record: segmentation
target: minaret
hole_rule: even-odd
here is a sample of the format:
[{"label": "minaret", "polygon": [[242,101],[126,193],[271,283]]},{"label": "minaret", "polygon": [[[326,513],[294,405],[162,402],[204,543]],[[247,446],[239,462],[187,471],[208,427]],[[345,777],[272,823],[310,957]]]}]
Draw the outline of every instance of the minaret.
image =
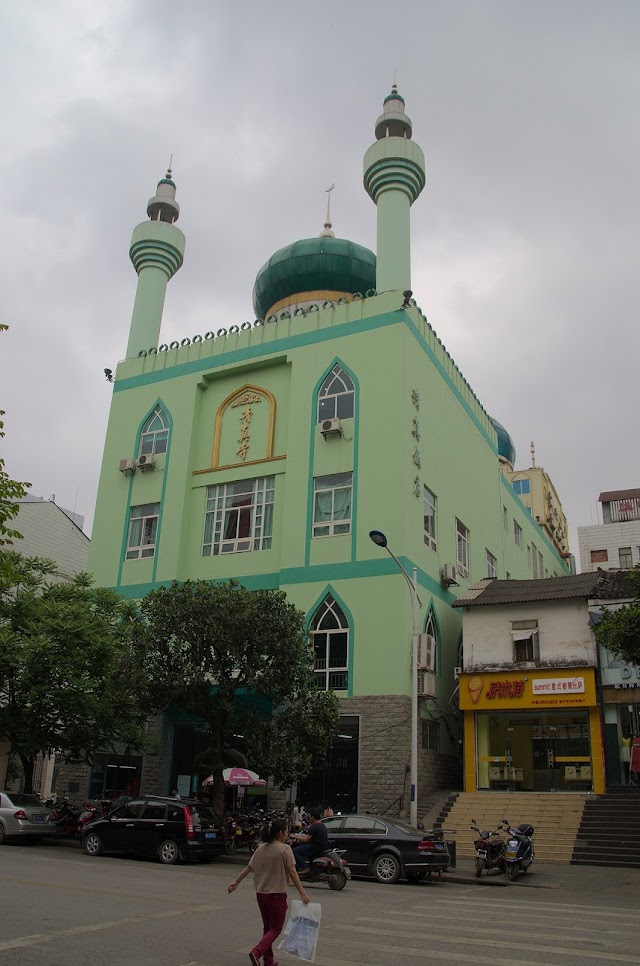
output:
[{"label": "minaret", "polygon": [[149,219],[134,228],[129,254],[138,275],[138,282],[130,329],[126,359],[136,357],[140,351],[158,346],[161,323],[167,283],[182,265],[185,247],[185,235],[173,224],[178,220],[180,208],[175,199],[176,186],[171,177],[171,167],[169,167],[165,177],[158,182],[156,194],[148,203],[147,212]]},{"label": "minaret", "polygon": [[425,159],[421,149],[412,139],[412,123],[405,113],[405,103],[394,82],[391,93],[384,99],[383,112],[375,124],[376,142],[367,150],[364,160],[364,185],[367,192],[377,206],[377,264],[376,287],[378,292],[393,290],[405,291],[411,288],[410,243],[410,207],[420,194],[425,184]]}]

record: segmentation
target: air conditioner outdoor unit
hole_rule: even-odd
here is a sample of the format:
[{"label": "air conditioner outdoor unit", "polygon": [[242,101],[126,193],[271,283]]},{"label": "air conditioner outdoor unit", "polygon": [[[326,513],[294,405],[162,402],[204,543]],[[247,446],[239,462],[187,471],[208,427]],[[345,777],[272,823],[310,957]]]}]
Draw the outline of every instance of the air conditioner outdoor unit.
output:
[{"label": "air conditioner outdoor unit", "polygon": [[321,433],[325,439],[329,436],[338,435],[342,435],[340,419],[333,417],[335,418],[326,419],[321,422]]},{"label": "air conditioner outdoor unit", "polygon": [[135,472],[136,466],[136,461],[132,458],[127,458],[119,461],[119,471],[126,474],[128,472]]},{"label": "air conditioner outdoor unit", "polygon": [[440,575],[441,581],[445,586],[458,585],[457,572],[455,565],[448,563],[441,568]]},{"label": "air conditioner outdoor unit", "polygon": [[435,672],[436,668],[436,640],[431,634],[424,633],[418,635],[418,669],[428,671]]},{"label": "air conditioner outdoor unit", "polygon": [[458,681],[460,676],[463,671],[463,667],[459,666],[456,666],[453,673],[454,677],[454,681],[456,682]]},{"label": "air conditioner outdoor unit", "polygon": [[142,470],[154,468],[155,464],[155,460],[153,454],[145,454],[138,457],[137,466]]},{"label": "air conditioner outdoor unit", "polygon": [[431,672],[423,670],[418,670],[418,696],[435,697],[436,691],[436,675]]}]

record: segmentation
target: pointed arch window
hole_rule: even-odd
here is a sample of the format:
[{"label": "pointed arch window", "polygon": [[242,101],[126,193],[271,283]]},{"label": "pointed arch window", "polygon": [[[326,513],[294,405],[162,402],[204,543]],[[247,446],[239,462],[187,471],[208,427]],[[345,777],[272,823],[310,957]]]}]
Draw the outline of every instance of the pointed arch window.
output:
[{"label": "pointed arch window", "polygon": [[310,633],[314,649],[314,671],[316,687],[321,690],[347,690],[349,671],[348,664],[350,628],[345,614],[331,594],[328,594],[318,608],[311,622]]},{"label": "pointed arch window", "polygon": [[438,661],[437,632],[434,618],[433,611],[429,611],[426,623],[423,640],[423,653],[421,656],[422,663],[426,669],[433,673],[438,673]]},{"label": "pointed arch window", "polygon": [[162,406],[158,405],[145,422],[141,431],[138,458],[143,455],[157,455],[165,453],[167,449],[169,426],[169,421],[166,413]]},{"label": "pointed arch window", "polygon": [[346,419],[354,416],[355,387],[352,378],[336,363],[321,385],[318,395],[318,404],[317,419],[319,423],[327,419],[335,418]]}]

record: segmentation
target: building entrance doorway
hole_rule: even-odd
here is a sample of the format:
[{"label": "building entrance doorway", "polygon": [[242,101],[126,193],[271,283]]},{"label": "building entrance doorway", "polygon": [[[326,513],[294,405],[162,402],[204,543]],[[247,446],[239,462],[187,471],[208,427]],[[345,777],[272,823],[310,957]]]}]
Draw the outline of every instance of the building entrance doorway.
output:
[{"label": "building entrance doorway", "polygon": [[316,762],[314,769],[304,781],[298,784],[297,798],[304,805],[319,804],[329,801],[335,812],[348,813],[358,810],[359,737],[359,716],[340,716],[338,732],[334,737],[327,757]]}]

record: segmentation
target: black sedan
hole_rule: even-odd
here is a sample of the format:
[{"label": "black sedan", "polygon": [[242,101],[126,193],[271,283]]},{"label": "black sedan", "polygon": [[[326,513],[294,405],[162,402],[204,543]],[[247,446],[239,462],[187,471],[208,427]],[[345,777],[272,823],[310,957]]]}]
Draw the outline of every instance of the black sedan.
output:
[{"label": "black sedan", "polygon": [[347,851],[345,857],[354,875],[371,875],[383,884],[393,884],[403,877],[412,883],[420,882],[434,872],[440,873],[448,868],[450,859],[446,844],[439,832],[420,831],[401,820],[371,815],[350,814],[343,816],[338,815],[324,820],[331,845]]}]

